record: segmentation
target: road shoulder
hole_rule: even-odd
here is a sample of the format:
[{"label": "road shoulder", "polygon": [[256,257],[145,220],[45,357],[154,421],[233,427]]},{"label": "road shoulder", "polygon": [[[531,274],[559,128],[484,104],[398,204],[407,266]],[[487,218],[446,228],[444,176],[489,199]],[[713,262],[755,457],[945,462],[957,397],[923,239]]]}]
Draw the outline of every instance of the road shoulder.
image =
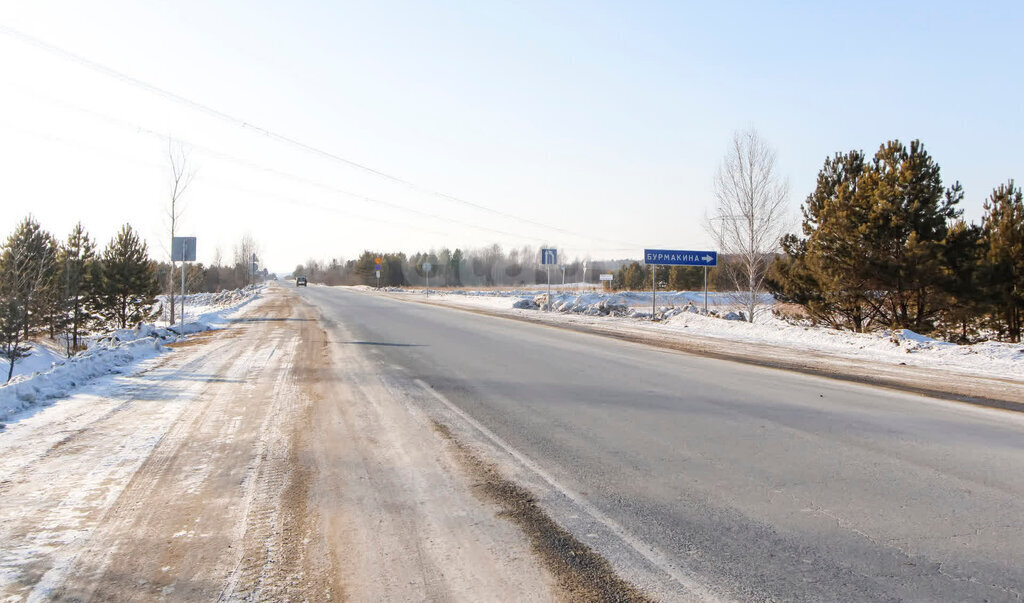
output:
[{"label": "road shoulder", "polygon": [[512,313],[488,308],[447,303],[401,295],[356,290],[364,294],[382,295],[395,300],[432,306],[497,318],[611,338],[632,343],[657,347],[678,352],[880,387],[952,401],[1016,412],[1024,412],[1024,381],[982,376],[929,368],[860,360],[772,345],[743,343],[674,332],[632,331],[587,320],[547,320],[542,312]]}]

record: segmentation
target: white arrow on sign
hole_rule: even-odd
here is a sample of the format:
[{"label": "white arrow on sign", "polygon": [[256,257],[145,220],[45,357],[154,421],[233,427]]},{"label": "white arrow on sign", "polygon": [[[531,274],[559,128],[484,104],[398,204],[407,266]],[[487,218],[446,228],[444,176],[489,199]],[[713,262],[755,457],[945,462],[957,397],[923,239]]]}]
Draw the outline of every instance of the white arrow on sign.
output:
[{"label": "white arrow on sign", "polygon": [[712,256],[708,255],[706,255],[700,258],[706,262],[709,262],[713,260]]}]

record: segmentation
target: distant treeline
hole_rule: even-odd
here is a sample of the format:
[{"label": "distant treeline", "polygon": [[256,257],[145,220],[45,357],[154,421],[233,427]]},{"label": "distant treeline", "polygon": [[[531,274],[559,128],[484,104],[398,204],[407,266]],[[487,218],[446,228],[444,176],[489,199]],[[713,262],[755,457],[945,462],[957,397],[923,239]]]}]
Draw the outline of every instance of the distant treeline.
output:
[{"label": "distant treeline", "polygon": [[[464,250],[446,248],[408,255],[394,252],[365,251],[355,260],[336,259],[324,262],[312,259],[294,268],[293,275],[305,275],[310,282],[334,285],[427,286],[428,276],[430,287],[528,287],[547,283],[548,268],[540,266],[539,249],[528,246],[505,251],[497,244],[485,248]],[[599,274],[616,270],[628,260],[593,261],[583,258],[573,258],[558,266],[550,266],[551,283],[599,282]],[[379,284],[375,272],[375,261],[378,257],[382,259]],[[431,266],[429,273],[424,268],[425,263]]]}]

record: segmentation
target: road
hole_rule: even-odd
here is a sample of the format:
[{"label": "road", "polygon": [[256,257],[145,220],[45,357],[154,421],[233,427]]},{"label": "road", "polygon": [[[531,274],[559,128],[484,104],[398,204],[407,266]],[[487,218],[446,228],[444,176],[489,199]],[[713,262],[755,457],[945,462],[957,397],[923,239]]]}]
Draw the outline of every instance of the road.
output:
[{"label": "road", "polygon": [[1018,600],[1024,590],[1024,426],[1020,415],[805,375],[694,356],[616,340],[337,289],[313,287],[293,291],[315,307],[340,346],[359,350],[395,390],[408,392],[428,412],[535,490],[551,515],[608,558],[623,575],[663,598],[715,597],[748,600]]},{"label": "road", "polygon": [[386,388],[358,348],[336,345],[316,320],[314,310],[275,286],[227,330],[198,336],[140,366],[131,374],[101,378],[52,405],[39,405],[0,431],[0,600],[152,601],[320,601],[501,600],[513,592],[518,601],[548,601],[565,592],[531,553],[526,536],[498,515],[499,508],[478,499],[461,468],[458,451],[436,433],[427,419]]}]

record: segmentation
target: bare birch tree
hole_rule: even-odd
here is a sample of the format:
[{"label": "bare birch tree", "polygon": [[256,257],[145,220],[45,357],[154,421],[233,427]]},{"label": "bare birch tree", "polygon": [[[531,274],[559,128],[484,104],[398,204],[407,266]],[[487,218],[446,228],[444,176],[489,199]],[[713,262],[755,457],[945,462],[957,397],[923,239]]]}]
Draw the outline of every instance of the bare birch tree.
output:
[{"label": "bare birch tree", "polygon": [[723,259],[720,268],[738,292],[742,292],[742,303],[750,323],[754,321],[759,309],[758,296],[763,292],[766,274],[779,247],[781,236],[786,233],[788,185],[777,173],[775,151],[752,129],[734,133],[731,145],[716,173],[714,187],[716,205],[706,224],[706,229],[713,238]]},{"label": "bare birch tree", "polygon": [[240,281],[246,285],[253,284],[252,264],[253,262],[253,256],[260,253],[259,245],[254,237],[250,233],[246,232],[242,236],[234,249],[234,259],[236,275]]},{"label": "bare birch tree", "polygon": [[[171,240],[175,237],[181,216],[184,210],[182,199],[193,180],[195,173],[192,167],[189,154],[181,143],[168,139],[168,156],[170,171],[170,195],[168,212]],[[169,324],[175,324],[175,298],[174,294],[175,274],[174,266],[175,258],[171,257],[171,269],[168,276],[167,289],[170,310]]]}]

